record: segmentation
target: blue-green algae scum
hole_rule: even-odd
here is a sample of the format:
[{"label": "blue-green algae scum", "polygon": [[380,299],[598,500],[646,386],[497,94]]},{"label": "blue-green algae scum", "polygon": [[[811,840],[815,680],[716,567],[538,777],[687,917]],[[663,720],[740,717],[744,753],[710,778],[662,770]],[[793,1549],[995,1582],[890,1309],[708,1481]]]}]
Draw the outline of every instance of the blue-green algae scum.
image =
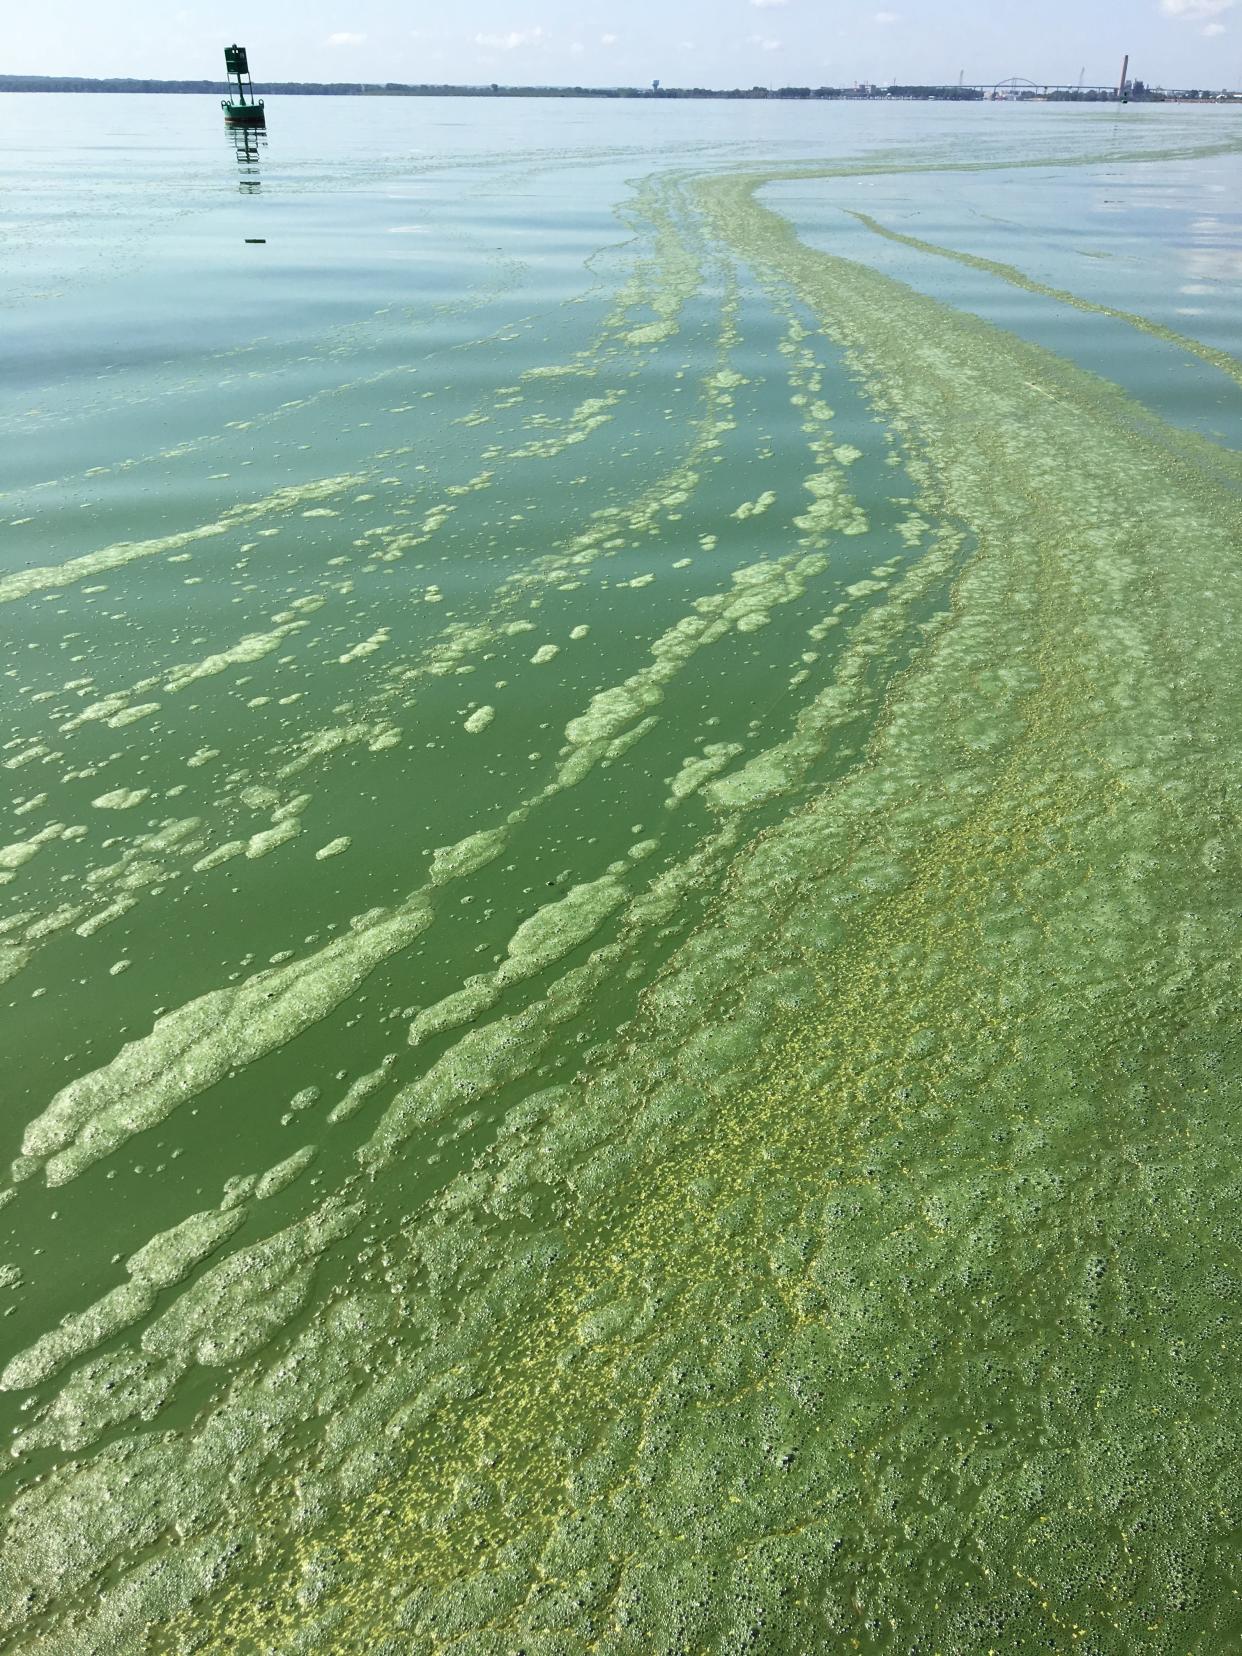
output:
[{"label": "blue-green algae scum", "polygon": [[19,1652],[579,1652],[1218,1653],[1242,1650],[1237,1521],[1242,685],[1242,116],[1232,110],[285,100],[253,154],[237,156],[210,98],[2,99],[4,374],[0,400],[0,934],[5,1102],[0,1254],[5,1515],[0,1644]]}]

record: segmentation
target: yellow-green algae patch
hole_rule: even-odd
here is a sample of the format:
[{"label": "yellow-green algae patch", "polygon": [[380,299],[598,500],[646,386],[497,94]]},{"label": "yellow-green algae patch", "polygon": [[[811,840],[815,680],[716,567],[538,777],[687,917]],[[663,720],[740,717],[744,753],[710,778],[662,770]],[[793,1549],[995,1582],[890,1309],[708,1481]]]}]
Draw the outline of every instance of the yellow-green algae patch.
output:
[{"label": "yellow-green algae patch", "polygon": [[[723,826],[620,913],[621,931],[519,1012],[472,1031],[393,1100],[361,1156],[363,1189],[412,1137],[513,1082],[524,1090],[489,1152],[359,1253],[357,1269],[317,1305],[310,1296],[323,1251],[362,1224],[352,1187],[292,1226],[207,1268],[126,1348],[76,1368],[22,1446],[100,1447],[27,1485],[15,1502],[0,1577],[1,1624],[51,1649],[440,1649],[1228,1649],[1235,1604],[1233,1382],[1225,1346],[1236,1143],[1238,682],[1227,666],[1240,606],[1231,464],[1067,365],[846,262],[811,253],[753,199],[754,177],[696,185],[720,250],[733,253],[838,339],[904,449],[930,550],[856,584],[870,608],[788,734],[730,776],[695,775]],[[762,625],[824,569],[773,560],[658,640],[651,663],[569,725],[560,782],[650,727],[666,686],[703,641]],[[645,987],[635,1019],[566,1086],[538,1080],[551,1034],[613,993],[637,940],[698,899],[709,914]],[[541,969],[595,934],[622,891],[613,873],[538,912],[507,959]],[[160,1430],[157,1408],[191,1362],[234,1372],[190,1427]],[[501,855],[503,828],[435,854],[432,887]],[[675,253],[686,197],[651,186],[669,267],[692,271],[704,237]],[[895,672],[912,617],[966,553],[950,607]],[[807,793],[809,770],[850,725],[862,759]],[[389,1061],[353,1085],[329,1120],[344,1121],[389,1078]],[[742,812],[784,799],[786,812],[743,850]],[[105,1066],[102,1099],[120,1102],[130,1075]],[[850,503],[814,493],[846,534]],[[158,1042],[138,1066],[154,1085]]]},{"label": "yellow-green algae patch", "polygon": [[534,976],[590,940],[606,919],[626,901],[626,889],[615,876],[610,875],[574,887],[562,898],[541,907],[519,926],[507,944],[507,958],[492,975],[475,977],[460,990],[421,1012],[409,1028],[409,1043],[415,1046],[430,1036],[472,1021],[496,1003],[504,989]]},{"label": "yellow-green algae patch", "polygon": [[743,745],[736,743],[710,743],[704,747],[701,755],[686,758],[670,785],[670,793],[665,803],[670,808],[675,808],[700,789],[744,751]]},{"label": "yellow-green algae patch", "polygon": [[345,475],[325,478],[276,490],[266,497],[232,507],[218,519],[177,533],[138,542],[121,542],[72,559],[60,565],[35,567],[0,577],[0,603],[16,601],[43,591],[60,589],[105,572],[203,540],[221,537],[241,525],[291,511],[305,500],[335,497],[367,480],[364,475]]},{"label": "yellow-green algae patch", "polygon": [[499,969],[498,976],[502,982],[533,973],[588,939],[608,915],[625,900],[625,888],[613,877],[606,876],[598,880],[573,887],[563,898],[542,907],[517,929],[507,946],[508,960]]},{"label": "yellow-green algae patch", "polygon": [[313,1162],[317,1153],[316,1146],[308,1145],[295,1152],[283,1161],[270,1169],[259,1178],[255,1186],[255,1200],[262,1201],[280,1192],[299,1178]]},{"label": "yellow-green algae patch", "polygon": [[86,1352],[143,1316],[150,1310],[155,1300],[155,1289],[140,1277],[115,1288],[82,1312],[65,1318],[59,1326],[43,1335],[29,1348],[11,1359],[0,1377],[0,1388],[7,1390],[28,1389],[41,1383],[66,1363]]},{"label": "yellow-green algae patch", "polygon": [[26,1130],[22,1155],[43,1161],[48,1184],[59,1184],[73,1178],[134,1134],[157,1123],[234,1068],[276,1048],[338,1006],[384,958],[405,947],[431,922],[431,911],[413,901],[402,910],[360,917],[348,934],[302,960],[257,973],[238,987],[213,991],[157,1020],[150,1033],[126,1045],[108,1065],[65,1086]]},{"label": "yellow-green algae patch", "polygon": [[[407,1264],[427,1286],[421,1351],[401,1381],[427,1402],[400,1415],[400,1450],[372,1496],[281,1543],[286,1499],[274,1485],[262,1607],[241,1585],[167,1633],[176,1641],[387,1639],[415,1650],[557,1643],[610,1649],[901,1646],[1176,1650],[1227,1641],[1234,1599],[1229,1532],[1238,1491],[1221,1412],[1233,1383],[1217,1322],[1229,1290],[1218,1268],[1230,1221],[1204,1203],[1227,1165],[1223,1048],[1237,1019],[1236,871],[1204,878],[1214,801],[1232,793],[1239,723],[1236,682],[1221,671],[1238,616],[1237,503],[1196,445],[1066,364],[860,268],[809,251],[750,197],[754,181],[710,180],[701,187],[719,233],[848,344],[907,447],[925,517],[960,521],[978,543],[935,640],[895,683],[865,764],[766,834],[738,862],[711,916],[646,995],[635,1027],[601,1070],[517,1116],[495,1152],[405,1234]],[[1210,584],[1220,626],[1200,625],[1200,590]]]},{"label": "yellow-green algae patch", "polygon": [[389,1079],[396,1054],[388,1054],[377,1068],[357,1078],[352,1082],[339,1103],[334,1106],[327,1116],[328,1124],[335,1124],[348,1119],[359,1111],[365,1104]]},{"label": "yellow-green algae patch", "polygon": [[237,1229],[244,1219],[244,1211],[237,1208],[221,1212],[209,1211],[191,1216],[176,1226],[154,1237],[126,1261],[126,1270],[134,1279],[158,1288],[171,1286],[187,1275],[192,1268],[213,1251]]}]

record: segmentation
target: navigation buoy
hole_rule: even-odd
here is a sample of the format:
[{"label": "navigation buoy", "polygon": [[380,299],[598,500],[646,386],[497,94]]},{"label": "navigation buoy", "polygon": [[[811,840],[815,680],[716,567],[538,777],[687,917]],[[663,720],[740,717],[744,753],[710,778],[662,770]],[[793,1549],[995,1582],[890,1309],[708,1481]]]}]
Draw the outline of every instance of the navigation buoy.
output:
[{"label": "navigation buoy", "polygon": [[234,44],[224,49],[226,72],[230,79],[236,81],[236,97],[231,96],[221,101],[226,126],[265,127],[264,99],[254,97],[253,88],[249,72],[246,48]]}]

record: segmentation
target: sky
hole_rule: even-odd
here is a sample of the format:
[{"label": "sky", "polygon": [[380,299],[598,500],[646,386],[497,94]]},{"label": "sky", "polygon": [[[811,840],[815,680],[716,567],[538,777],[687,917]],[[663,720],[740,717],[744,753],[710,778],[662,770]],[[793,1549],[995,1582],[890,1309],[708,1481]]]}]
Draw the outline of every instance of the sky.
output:
[{"label": "sky", "polygon": [[182,0],[42,0],[9,8],[0,39],[0,73],[200,78],[221,76],[223,44],[235,38],[247,46],[256,80],[618,85],[764,86],[907,82],[987,82],[1018,76],[1042,82],[1115,84],[1123,52],[1130,52],[1131,75],[1158,86],[1242,87],[1242,0],[877,0],[847,6],[843,0],[458,0],[448,5],[414,0]]}]

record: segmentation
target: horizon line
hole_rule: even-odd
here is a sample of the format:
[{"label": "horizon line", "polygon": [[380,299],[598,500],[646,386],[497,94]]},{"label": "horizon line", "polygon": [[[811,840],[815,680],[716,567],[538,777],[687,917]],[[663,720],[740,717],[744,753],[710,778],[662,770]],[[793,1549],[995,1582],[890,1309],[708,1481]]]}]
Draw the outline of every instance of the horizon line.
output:
[{"label": "horizon line", "polygon": [[[622,82],[592,85],[568,82],[526,83],[427,81],[416,82],[380,81],[357,78],[331,80],[269,80],[261,84],[275,93],[342,95],[537,96],[544,94],[586,96],[624,95],[654,99],[694,96],[754,98],[759,96],[796,98],[827,94],[849,95],[895,89],[946,94],[1011,90],[1019,95],[1046,92],[1118,95],[1118,82],[1062,82],[1011,76],[995,80],[915,81],[891,77],[883,81],[854,80],[846,84],[753,83],[749,86],[666,86],[658,81],[642,85]],[[4,73],[0,75],[0,91],[65,91],[76,87],[209,95],[229,90],[229,83],[212,77],[132,76],[97,76],[44,73]],[[1238,96],[1237,89],[1168,86],[1135,77],[1127,79],[1126,88],[1172,95],[1189,91],[1210,92],[1212,96]],[[54,82],[60,86],[31,84]]]}]

